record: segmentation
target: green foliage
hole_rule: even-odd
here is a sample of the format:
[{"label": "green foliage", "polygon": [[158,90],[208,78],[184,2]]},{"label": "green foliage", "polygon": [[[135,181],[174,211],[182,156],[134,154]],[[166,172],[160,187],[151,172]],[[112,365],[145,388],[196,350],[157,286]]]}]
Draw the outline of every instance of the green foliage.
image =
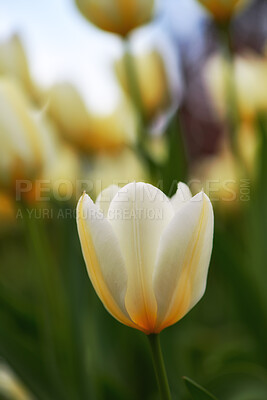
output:
[{"label": "green foliage", "polygon": [[193,400],[216,400],[216,398],[210,393],[205,389],[195,382],[189,378],[187,377],[183,377],[184,381],[187,388],[192,397]]},{"label": "green foliage", "polygon": [[[45,220],[36,218],[31,220],[25,217],[16,231],[10,232],[1,238],[0,247],[0,354],[38,400],[68,400],[157,399],[157,387],[147,342],[143,334],[120,324],[109,316],[97,297],[88,279],[78,239],[75,218]],[[220,399],[229,400],[263,400],[267,398],[267,360],[265,348],[267,327],[266,262],[266,236],[267,232],[266,209],[266,125],[261,115],[258,121],[262,142],[259,167],[260,172],[257,184],[251,183],[250,201],[246,203],[239,213],[227,219],[215,212],[215,231],[214,246],[206,294],[201,302],[179,323],[163,332],[161,338],[171,389],[175,399],[188,400],[188,390],[194,400],[202,400],[215,398],[187,377],[183,388],[176,376],[193,376]],[[74,206],[54,203],[54,209]],[[173,171],[173,164],[163,172],[167,177],[169,169]],[[166,183],[165,192],[171,190]]]}]

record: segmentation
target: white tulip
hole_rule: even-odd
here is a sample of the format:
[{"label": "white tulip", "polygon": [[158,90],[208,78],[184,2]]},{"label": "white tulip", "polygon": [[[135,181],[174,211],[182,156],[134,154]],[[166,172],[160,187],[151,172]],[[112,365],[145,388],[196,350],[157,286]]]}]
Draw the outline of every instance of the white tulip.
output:
[{"label": "white tulip", "polygon": [[213,209],[209,199],[202,191],[193,197],[185,184],[179,184],[177,192],[172,199],[167,198],[164,193],[152,185],[143,183],[131,183],[120,189],[113,185],[101,192],[95,204],[85,192],[80,199],[77,208],[77,223],[83,253],[90,279],[99,297],[108,311],[118,320],[126,325],[139,329],[147,334],[157,333],[181,319],[200,299],[205,291],[208,269],[211,255],[213,238]]}]

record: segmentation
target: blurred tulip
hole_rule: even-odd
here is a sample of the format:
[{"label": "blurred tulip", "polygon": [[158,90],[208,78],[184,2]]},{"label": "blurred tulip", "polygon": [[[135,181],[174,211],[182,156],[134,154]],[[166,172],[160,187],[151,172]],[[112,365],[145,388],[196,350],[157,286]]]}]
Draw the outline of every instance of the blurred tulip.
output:
[{"label": "blurred tulip", "polygon": [[200,299],[205,291],[208,268],[211,254],[213,237],[213,210],[208,198],[202,191],[192,198],[189,190],[184,184],[180,185],[176,194],[170,201],[160,190],[151,185],[143,183],[131,183],[116,191],[113,185],[100,193],[95,205],[88,195],[83,194],[77,206],[77,221],[80,240],[90,279],[99,297],[108,311],[118,320],[124,324],[142,331],[147,334],[159,332],[180,320]]},{"label": "blurred tulip", "polygon": [[247,0],[198,0],[212,15],[217,22],[224,22],[229,20],[236,11],[246,3],[247,3]]},{"label": "blurred tulip", "polygon": [[30,203],[34,203],[42,198],[41,191],[41,182],[45,180],[48,182],[46,194],[48,190],[53,192],[53,186],[60,180],[68,180],[68,185],[61,184],[58,188],[58,196],[67,196],[66,190],[72,190],[72,196],[75,192],[75,182],[78,175],[79,162],[76,154],[61,143],[58,132],[52,123],[42,111],[38,112],[32,108],[31,104],[18,84],[7,78],[1,78],[0,83],[0,138],[1,142],[0,153],[0,182],[1,186],[12,190],[16,190],[17,200],[22,198]]},{"label": "blurred tulip", "polygon": [[[260,57],[254,54],[248,54],[241,56],[236,56],[234,60],[234,88],[238,109],[241,118],[248,120],[254,119],[257,114],[262,111],[267,111],[267,93],[266,89],[267,85],[267,58]],[[231,72],[226,60],[225,61],[221,55],[216,54],[207,61],[204,71],[204,77],[216,108],[221,115],[226,115],[226,92],[225,83]]]},{"label": "blurred tulip", "polygon": [[247,54],[242,57],[236,57],[235,64],[235,76],[237,91],[238,103],[241,115],[248,118],[255,117],[256,114],[260,112],[267,112],[267,57],[263,58],[255,54]]},{"label": "blurred tulip", "polygon": [[55,198],[58,200],[68,200],[73,199],[76,194],[76,184],[77,180],[80,175],[80,164],[78,156],[72,147],[64,146],[59,149],[58,153],[55,158],[45,165],[43,170],[42,177],[43,180],[48,181],[48,185],[53,196]]},{"label": "blurred tulip", "polygon": [[[229,86],[229,81],[233,70],[227,60],[223,57],[221,53],[216,53],[209,58],[204,66],[203,73],[203,77],[209,94],[215,110],[221,118],[227,117],[227,107],[228,95],[227,91]],[[234,83],[235,92],[237,89]]]},{"label": "blurred tulip", "polygon": [[240,155],[248,173],[250,178],[255,179],[257,174],[258,151],[260,146],[260,135],[258,135],[257,129],[254,123],[249,121],[242,121],[239,127],[237,138],[237,142]]},{"label": "blurred tulip", "polygon": [[18,379],[13,373],[6,365],[2,363],[0,366],[0,390],[1,398],[7,399],[14,400],[33,400],[33,396],[31,396],[29,392],[26,389],[23,384],[20,383]]},{"label": "blurred tulip", "polygon": [[31,115],[30,106],[26,97],[21,89],[11,80],[7,78],[0,78],[0,140],[1,144],[0,151],[0,184],[6,186],[10,186],[14,185],[16,179],[29,179],[36,176],[42,164],[42,148],[39,131],[34,120]]},{"label": "blurred tulip", "polygon": [[228,78],[229,70],[227,62],[220,53],[219,53],[210,57],[207,61],[205,65],[203,70],[204,80],[207,85],[208,90],[216,110],[222,117],[226,112],[226,83],[225,83]]},{"label": "blurred tulip", "polygon": [[37,89],[32,81],[29,70],[27,58],[21,41],[18,35],[15,34],[5,41],[0,43],[0,75],[8,76],[17,81],[22,86],[26,93],[30,95],[35,98],[37,94]]},{"label": "blurred tulip", "polygon": [[61,142],[59,135],[59,133],[54,125],[47,117],[44,113],[36,112],[31,116],[35,122],[39,132],[39,137],[42,147],[42,167],[35,179],[32,182],[32,190],[24,194],[24,198],[30,203],[37,205],[38,200],[41,207],[44,204],[42,199],[54,198],[58,200],[68,200],[75,197],[76,191],[76,182],[80,174],[80,162],[77,154],[74,149]]},{"label": "blurred tulip", "polygon": [[195,163],[191,170],[190,179],[192,191],[197,192],[203,188],[210,198],[216,210],[222,213],[235,212],[239,210],[240,206],[240,185],[242,176],[240,168],[237,163],[232,154],[225,146],[217,155],[208,157]]},{"label": "blurred tulip", "polygon": [[150,21],[153,15],[155,0],[96,0],[76,0],[76,3],[83,15],[91,22],[103,30],[125,36],[133,29]]},{"label": "blurred tulip", "polygon": [[[174,80],[173,78],[173,70],[170,75],[170,65],[173,69],[178,69],[177,65],[173,65],[173,60],[168,58],[166,53],[163,55],[160,51],[154,48],[150,48],[143,52],[132,55],[128,55],[131,59],[132,64],[134,67],[138,89],[140,93],[142,110],[147,121],[152,122],[160,118],[163,113],[172,108],[173,104],[178,102],[178,100],[181,94],[181,85],[177,89],[176,75]],[[115,69],[119,81],[125,91],[130,95],[129,83],[129,78],[126,71],[126,61],[125,56],[116,62]]]},{"label": "blurred tulip", "polygon": [[2,225],[2,223],[8,222],[12,220],[14,221],[15,219],[15,206],[14,201],[10,194],[3,191],[0,191],[0,225]]},{"label": "blurred tulip", "polygon": [[95,196],[99,194],[103,189],[113,184],[122,186],[134,180],[143,181],[148,179],[148,172],[146,166],[138,155],[133,151],[127,148],[126,148],[121,151],[110,154],[100,154],[95,157],[92,163],[90,171],[87,172],[85,177],[92,183],[92,189],[91,193]]},{"label": "blurred tulip", "polygon": [[117,149],[135,141],[136,121],[134,112],[128,100],[122,96],[121,101],[117,106],[113,113],[108,115],[98,115],[91,112],[86,106],[82,98],[74,87],[68,84],[61,84],[53,87],[50,93],[49,100],[49,110],[59,125],[62,132],[70,141],[78,146],[85,151],[93,151],[107,149]]},{"label": "blurred tulip", "polygon": [[155,135],[152,135],[148,136],[146,141],[144,144],[147,152],[152,159],[158,164],[164,164],[167,160],[169,155],[168,152],[168,141],[166,136],[162,135],[159,136]]}]

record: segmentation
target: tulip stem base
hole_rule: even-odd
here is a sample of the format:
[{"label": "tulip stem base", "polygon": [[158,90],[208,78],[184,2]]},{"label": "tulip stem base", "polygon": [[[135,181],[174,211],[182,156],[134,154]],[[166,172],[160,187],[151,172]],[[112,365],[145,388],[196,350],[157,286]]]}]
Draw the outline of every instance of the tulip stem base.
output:
[{"label": "tulip stem base", "polygon": [[149,341],[152,354],[154,368],[158,384],[159,390],[161,396],[161,400],[171,400],[171,394],[168,381],[166,370],[163,358],[160,342],[159,334],[151,334],[147,336]]}]

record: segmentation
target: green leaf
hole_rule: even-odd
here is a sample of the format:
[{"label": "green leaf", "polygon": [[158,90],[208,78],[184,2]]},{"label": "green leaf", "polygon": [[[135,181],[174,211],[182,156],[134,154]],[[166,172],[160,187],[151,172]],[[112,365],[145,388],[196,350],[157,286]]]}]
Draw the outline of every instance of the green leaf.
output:
[{"label": "green leaf", "polygon": [[187,164],[187,158],[184,140],[184,133],[180,121],[179,114],[173,116],[166,132],[168,142],[169,154],[168,159],[166,163],[162,169],[163,191],[170,197],[175,193],[177,189],[177,185],[179,181],[186,182],[188,177]]},{"label": "green leaf", "polygon": [[199,385],[189,378],[187,377],[183,377],[185,384],[192,397],[193,400],[216,400],[216,398],[210,393],[205,389]]}]

